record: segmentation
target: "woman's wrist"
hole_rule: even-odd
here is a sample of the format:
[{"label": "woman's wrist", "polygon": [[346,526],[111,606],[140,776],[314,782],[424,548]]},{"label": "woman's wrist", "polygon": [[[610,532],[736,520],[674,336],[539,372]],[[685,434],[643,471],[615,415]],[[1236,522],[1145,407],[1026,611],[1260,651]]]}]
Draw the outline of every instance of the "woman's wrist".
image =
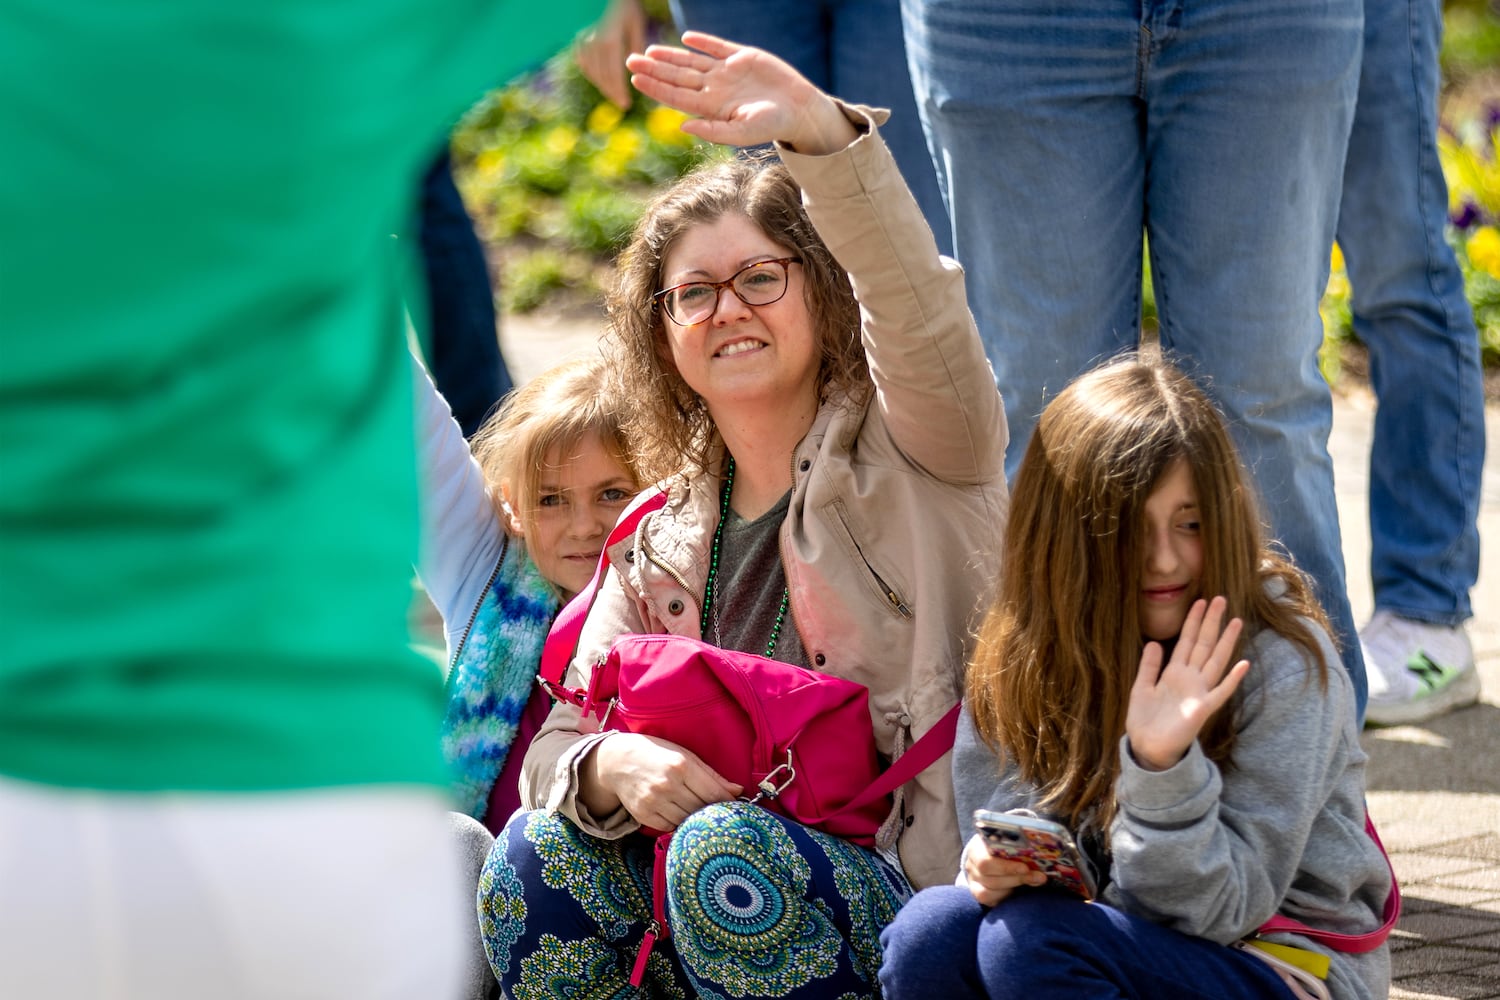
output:
[{"label": "woman's wrist", "polygon": [[601,760],[601,753],[607,752],[605,748],[614,734],[610,734],[594,742],[586,751],[578,766],[578,798],[592,816],[605,816],[615,811],[622,804],[619,796],[615,794],[605,776],[607,768]]},{"label": "woman's wrist", "polygon": [[819,91],[814,91],[814,98],[799,118],[797,134],[781,141],[782,145],[797,153],[816,156],[827,155],[841,151],[857,139],[861,132],[848,118],[835,100]]}]

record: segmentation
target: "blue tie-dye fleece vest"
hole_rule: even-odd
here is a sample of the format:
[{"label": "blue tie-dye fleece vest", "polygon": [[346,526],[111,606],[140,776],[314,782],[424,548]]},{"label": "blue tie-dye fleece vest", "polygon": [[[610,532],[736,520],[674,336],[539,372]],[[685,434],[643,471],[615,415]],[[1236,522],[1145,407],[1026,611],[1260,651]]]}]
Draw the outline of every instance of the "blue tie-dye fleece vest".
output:
[{"label": "blue tie-dye fleece vest", "polygon": [[540,657],[550,626],[561,606],[557,593],[542,577],[520,544],[507,537],[495,570],[476,607],[470,625],[456,648],[447,683],[447,706],[442,735],[443,752],[452,770],[457,808],[477,819],[483,818],[492,787],[505,764],[521,715],[533,690]]}]

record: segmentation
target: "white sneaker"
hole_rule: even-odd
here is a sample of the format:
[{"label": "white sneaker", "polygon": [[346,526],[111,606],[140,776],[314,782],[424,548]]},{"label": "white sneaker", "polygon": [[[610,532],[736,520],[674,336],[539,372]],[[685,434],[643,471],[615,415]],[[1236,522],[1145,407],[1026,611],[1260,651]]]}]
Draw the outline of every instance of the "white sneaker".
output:
[{"label": "white sneaker", "polygon": [[1366,725],[1389,726],[1417,723],[1477,702],[1480,686],[1469,639],[1463,626],[1439,626],[1401,617],[1387,610],[1378,610],[1359,634],[1369,686]]}]

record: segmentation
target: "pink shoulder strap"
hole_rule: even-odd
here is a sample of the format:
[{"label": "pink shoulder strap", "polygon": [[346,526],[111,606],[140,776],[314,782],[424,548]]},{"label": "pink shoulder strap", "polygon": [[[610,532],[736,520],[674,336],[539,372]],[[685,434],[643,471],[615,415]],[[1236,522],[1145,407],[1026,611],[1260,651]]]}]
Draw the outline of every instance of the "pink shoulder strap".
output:
[{"label": "pink shoulder strap", "polygon": [[658,489],[646,496],[625,512],[606,540],[593,578],[557,615],[545,643],[539,666],[539,679],[554,697],[569,701],[561,684],[575,651],[582,628],[599,586],[609,565],[608,550],[617,543],[633,534],[642,519],[648,514],[661,509],[667,501],[666,493]]},{"label": "pink shoulder strap", "polygon": [[[578,703],[583,693],[568,690],[561,683],[574,654],[583,625],[608,565],[608,549],[633,534],[644,516],[663,508],[668,500],[665,492],[658,489],[626,511],[606,540],[594,578],[558,614],[546,641],[539,666],[539,680],[554,698]],[[853,811],[893,793],[898,787],[913,779],[953,746],[961,706],[955,704],[949,711],[858,796],[837,812]]]},{"label": "pink shoulder strap", "polygon": [[1401,906],[1401,897],[1395,873],[1368,811],[1364,822],[1366,831],[1378,847],[1391,873],[1391,890],[1385,902],[1382,925],[1373,931],[1359,935],[1350,935],[1312,928],[1294,919],[1277,914],[1259,928],[1257,933],[1288,932],[1307,937],[1339,952],[1360,953],[1372,951],[1384,943],[1399,918]]}]

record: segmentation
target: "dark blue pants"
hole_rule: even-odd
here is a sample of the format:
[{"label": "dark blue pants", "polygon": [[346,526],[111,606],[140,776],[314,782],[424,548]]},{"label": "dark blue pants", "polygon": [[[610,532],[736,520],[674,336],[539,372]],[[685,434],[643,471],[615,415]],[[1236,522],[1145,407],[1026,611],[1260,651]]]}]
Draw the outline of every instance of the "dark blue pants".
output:
[{"label": "dark blue pants", "polygon": [[1185,935],[1142,918],[1054,892],[1020,890],[994,908],[982,908],[964,887],[927,888],[913,897],[881,935],[885,958],[879,976],[886,1000],[919,1000],[1103,998],[1142,1000],[1290,1000],[1292,994],[1269,967],[1235,949]]},{"label": "dark blue pants", "polygon": [[446,149],[423,178],[420,205],[419,239],[428,294],[428,327],[424,338],[430,370],[437,387],[447,400],[466,437],[472,435],[490,410],[513,385],[499,348],[492,287],[485,255],[452,177],[450,157]]}]

